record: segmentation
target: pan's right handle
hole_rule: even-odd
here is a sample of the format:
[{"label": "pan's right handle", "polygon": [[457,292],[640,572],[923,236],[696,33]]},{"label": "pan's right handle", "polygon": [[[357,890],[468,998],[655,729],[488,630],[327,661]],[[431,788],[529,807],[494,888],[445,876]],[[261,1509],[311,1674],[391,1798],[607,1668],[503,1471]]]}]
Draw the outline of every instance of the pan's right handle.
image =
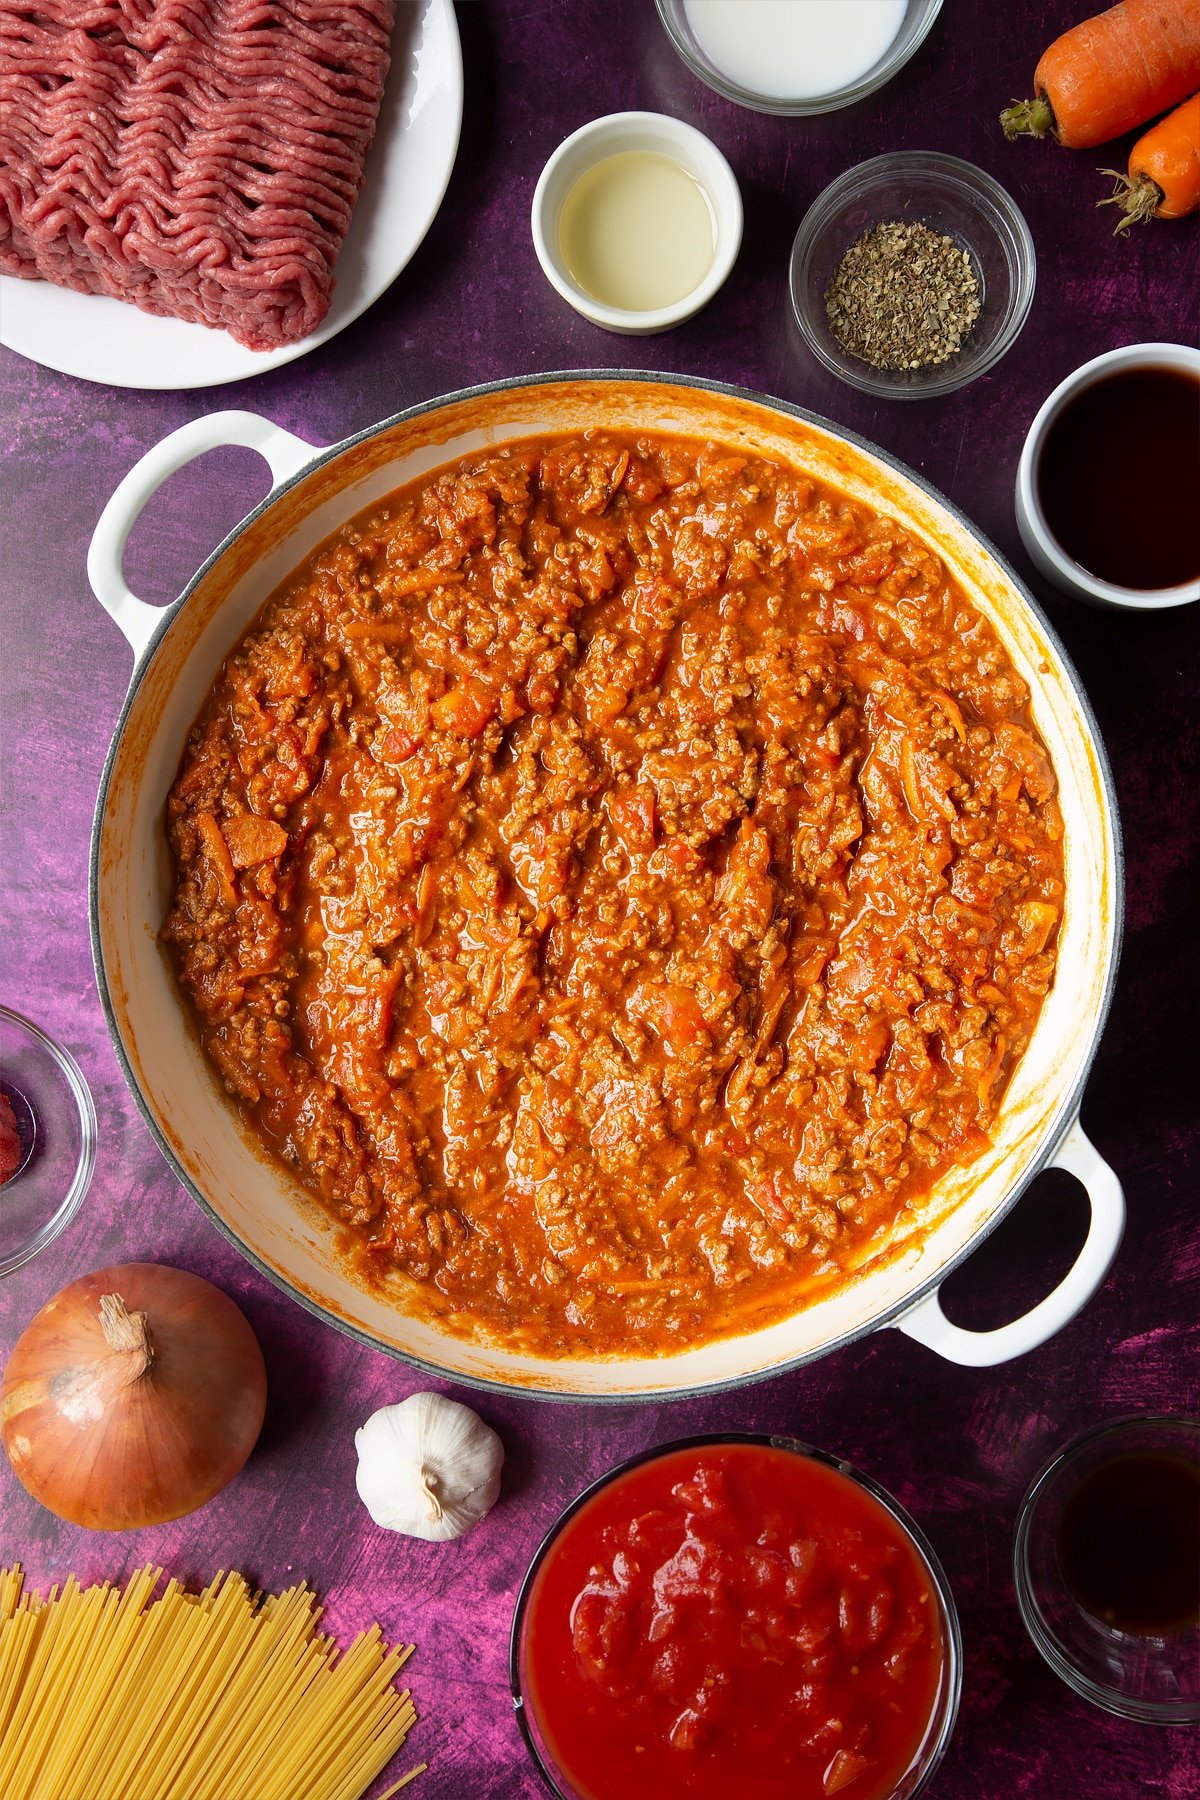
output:
[{"label": "pan's right handle", "polygon": [[217,447],[244,446],[260,453],[270,466],[274,490],[318,455],[318,448],[254,413],[230,410],[211,414],[185,424],[150,449],[124,477],[105,507],[94,530],[86,563],[92,591],[131,645],[140,661],[161,619],[163,609],[140,600],[129,587],[123,575],[123,555],[130,531],[149,499],[171,475],[202,454]]},{"label": "pan's right handle", "polygon": [[1077,1114],[1047,1164],[1073,1173],[1086,1190],[1091,1208],[1088,1233],[1073,1265],[1052,1292],[1019,1319],[990,1330],[972,1331],[953,1324],[942,1311],[938,1286],[893,1323],[901,1332],[952,1362],[968,1367],[992,1367],[1037,1347],[1065,1326],[1100,1287],[1116,1254],[1125,1224],[1125,1203],[1121,1181],[1084,1134]]}]

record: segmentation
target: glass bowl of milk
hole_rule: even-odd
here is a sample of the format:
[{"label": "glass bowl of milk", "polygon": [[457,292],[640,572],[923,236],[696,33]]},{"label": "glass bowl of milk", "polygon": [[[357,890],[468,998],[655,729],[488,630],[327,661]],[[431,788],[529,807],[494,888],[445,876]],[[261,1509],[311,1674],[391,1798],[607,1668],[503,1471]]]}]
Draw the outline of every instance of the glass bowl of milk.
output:
[{"label": "glass bowl of milk", "polygon": [[679,56],[702,81],[732,101],[757,111],[797,116],[823,113],[851,105],[887,83],[923,43],[941,8],[942,0],[655,0],[660,18]]}]

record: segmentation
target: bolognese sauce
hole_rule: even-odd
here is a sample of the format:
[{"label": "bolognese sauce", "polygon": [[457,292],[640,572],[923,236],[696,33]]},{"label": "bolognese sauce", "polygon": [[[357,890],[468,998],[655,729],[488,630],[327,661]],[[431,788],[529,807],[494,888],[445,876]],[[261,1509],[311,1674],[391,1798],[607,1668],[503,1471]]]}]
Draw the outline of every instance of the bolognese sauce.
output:
[{"label": "bolognese sauce", "polygon": [[1062,824],[1050,760],[1030,717],[1028,691],[993,629],[926,544],[888,518],[789,467],[717,443],[601,432],[483,450],[396,493],[343,528],[279,589],[226,661],[189,739],[167,813],[176,884],[164,932],[215,1068],[260,1135],[346,1227],[366,1270],[409,1277],[408,1300],[453,1330],[543,1354],[642,1353],[682,1347],[793,1311],[892,1235],[942,1171],[981,1152],[1051,982],[1063,896]]}]

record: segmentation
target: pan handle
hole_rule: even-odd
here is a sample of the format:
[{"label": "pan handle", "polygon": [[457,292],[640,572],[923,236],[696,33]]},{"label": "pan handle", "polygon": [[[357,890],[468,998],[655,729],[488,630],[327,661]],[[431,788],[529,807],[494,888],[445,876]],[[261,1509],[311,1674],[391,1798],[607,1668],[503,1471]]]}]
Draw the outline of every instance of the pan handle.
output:
[{"label": "pan handle", "polygon": [[210,449],[239,445],[258,451],[270,466],[273,490],[315,458],[318,448],[256,414],[231,410],[210,414],[183,425],[150,449],[124,477],[102,511],[91,540],[87,560],[88,577],[95,596],[132,646],[137,660],[142,658],[165,609],[145,603],[134,594],[124,579],[123,556],[129,533],[149,499],[171,475]]},{"label": "pan handle", "polygon": [[1076,1116],[1048,1163],[1075,1175],[1089,1195],[1091,1214],[1087,1236],[1074,1264],[1057,1286],[1025,1315],[997,1329],[970,1332],[947,1320],[940,1303],[940,1288],[936,1288],[893,1323],[903,1333],[952,1362],[969,1367],[991,1367],[1036,1348],[1065,1326],[1091,1298],[1106,1276],[1119,1245],[1125,1221],[1124,1193],[1119,1179],[1085,1135]]}]

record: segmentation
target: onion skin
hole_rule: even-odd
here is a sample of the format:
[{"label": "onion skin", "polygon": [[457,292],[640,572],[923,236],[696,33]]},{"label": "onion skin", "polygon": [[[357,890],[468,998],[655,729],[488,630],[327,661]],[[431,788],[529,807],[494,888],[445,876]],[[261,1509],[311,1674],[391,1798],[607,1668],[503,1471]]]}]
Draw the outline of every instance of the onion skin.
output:
[{"label": "onion skin", "polygon": [[[241,1470],[261,1430],[266,1403],[266,1374],[259,1345],[243,1313],[227,1295],[190,1272],[148,1262],[109,1267],[69,1284],[43,1307],[18,1339],[0,1382],[0,1436],[15,1472],[28,1491],[58,1517],[93,1530],[135,1529],[181,1517],[211,1500]],[[106,1333],[100,1315],[105,1296],[118,1296],[129,1315],[145,1314],[149,1355],[135,1315],[117,1327],[117,1348]],[[106,1304],[110,1326],[122,1309]]]}]

